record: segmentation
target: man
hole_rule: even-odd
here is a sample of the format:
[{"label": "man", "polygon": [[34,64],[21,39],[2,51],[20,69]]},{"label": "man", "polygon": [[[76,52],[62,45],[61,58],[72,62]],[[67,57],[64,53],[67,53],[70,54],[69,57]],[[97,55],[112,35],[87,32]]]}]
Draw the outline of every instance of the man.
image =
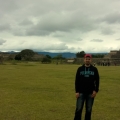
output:
[{"label": "man", "polygon": [[84,57],[84,65],[80,66],[77,71],[76,73],[75,86],[75,91],[76,91],[75,95],[77,100],[76,103],[76,107],[74,120],[81,120],[81,117],[84,104],[85,103],[86,112],[85,115],[85,119],[83,120],[91,120],[92,107],[94,102],[94,99],[96,95],[99,90],[99,74],[97,68],[92,65],[91,62],[92,56],[90,54],[86,54]]}]

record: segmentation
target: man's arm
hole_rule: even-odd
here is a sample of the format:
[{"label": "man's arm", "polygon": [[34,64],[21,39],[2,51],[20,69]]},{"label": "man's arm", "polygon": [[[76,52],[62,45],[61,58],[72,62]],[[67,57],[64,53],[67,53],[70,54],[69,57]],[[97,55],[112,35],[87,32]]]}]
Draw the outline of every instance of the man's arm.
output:
[{"label": "man's arm", "polygon": [[75,92],[78,93],[79,91],[79,77],[80,79],[79,67],[76,73],[75,80]]},{"label": "man's arm", "polygon": [[97,68],[96,67],[95,78],[95,91],[98,92],[99,90],[99,78],[100,80],[99,75]]}]

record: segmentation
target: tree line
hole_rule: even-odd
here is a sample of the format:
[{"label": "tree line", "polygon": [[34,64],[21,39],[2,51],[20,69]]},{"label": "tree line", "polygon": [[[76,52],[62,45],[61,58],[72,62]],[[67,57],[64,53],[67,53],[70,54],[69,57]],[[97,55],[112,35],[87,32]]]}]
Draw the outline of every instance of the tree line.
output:
[{"label": "tree line", "polygon": [[[39,54],[30,49],[25,49],[23,50],[16,55],[15,54],[15,58],[13,59],[18,60],[21,61],[19,60],[31,61],[35,54]],[[67,59],[61,55],[63,54],[60,54],[54,57],[52,57],[49,55],[44,56],[41,61],[43,63],[50,63],[52,60],[55,61],[53,60],[60,61]],[[83,58],[86,53],[84,52],[86,51],[81,51],[76,53],[76,58]],[[95,58],[103,58],[104,56],[104,54],[92,54],[92,57]],[[0,57],[0,61],[3,61],[3,57],[1,55]],[[12,61],[12,58],[11,59]]]},{"label": "tree line", "polygon": [[[76,58],[83,58],[86,53],[84,52],[86,51],[81,51],[77,53],[76,54]],[[92,55],[92,58],[103,58],[104,56],[104,54],[98,54],[100,53],[96,54],[98,53],[94,54],[90,54]]]},{"label": "tree line", "polygon": [[[31,60],[31,59],[35,54],[35,52],[34,51],[29,49],[24,49],[26,50],[23,50],[18,54],[15,56],[15,60],[21,60],[22,59],[27,60]],[[62,60],[67,59],[63,57],[62,54],[60,54],[52,58],[50,55],[46,55],[42,60],[42,62],[51,62],[51,59],[56,60]],[[84,52],[86,51],[81,51],[76,53],[76,58],[83,58],[86,53]],[[98,54],[100,53],[96,54],[92,54],[92,57],[95,58],[103,58],[104,56],[104,54]]]},{"label": "tree line", "polygon": [[[15,60],[25,60],[29,61],[33,59],[31,58],[36,54],[38,54],[32,50],[28,49],[25,49],[23,50],[15,56]],[[54,57],[53,58],[49,55],[44,56],[41,61],[43,63],[49,63],[53,60],[51,59],[56,60],[62,60],[66,58],[62,57],[62,54],[60,54]]]}]

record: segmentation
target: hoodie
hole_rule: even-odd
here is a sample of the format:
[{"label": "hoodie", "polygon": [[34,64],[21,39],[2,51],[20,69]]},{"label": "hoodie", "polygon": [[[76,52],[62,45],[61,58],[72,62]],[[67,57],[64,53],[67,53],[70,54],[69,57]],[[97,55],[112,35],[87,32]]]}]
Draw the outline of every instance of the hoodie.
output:
[{"label": "hoodie", "polygon": [[75,81],[75,90],[77,94],[78,92],[81,93],[92,93],[94,91],[98,92],[99,90],[99,74],[97,68],[91,65],[88,67],[87,67],[84,65],[81,66],[77,69]]}]

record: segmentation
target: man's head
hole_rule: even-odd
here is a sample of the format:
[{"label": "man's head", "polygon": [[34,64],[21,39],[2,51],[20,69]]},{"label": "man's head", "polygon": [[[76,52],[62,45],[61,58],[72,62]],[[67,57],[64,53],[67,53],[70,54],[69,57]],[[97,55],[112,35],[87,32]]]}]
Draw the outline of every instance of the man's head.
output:
[{"label": "man's head", "polygon": [[89,66],[91,63],[92,56],[89,54],[85,54],[84,57],[84,61],[85,65]]}]

